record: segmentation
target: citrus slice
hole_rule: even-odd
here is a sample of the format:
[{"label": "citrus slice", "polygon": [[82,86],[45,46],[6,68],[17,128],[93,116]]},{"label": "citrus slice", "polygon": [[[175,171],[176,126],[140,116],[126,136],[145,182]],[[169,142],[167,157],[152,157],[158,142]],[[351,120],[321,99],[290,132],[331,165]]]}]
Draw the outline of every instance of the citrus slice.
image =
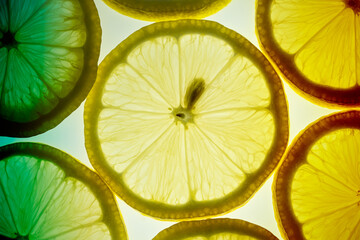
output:
[{"label": "citrus slice", "polygon": [[113,194],[99,176],[70,156],[54,148],[44,145],[32,143],[19,143],[0,147],[0,239],[62,239],[67,240],[94,239],[127,239],[126,232]]},{"label": "citrus slice", "polygon": [[97,80],[86,102],[84,115],[85,129],[85,142],[89,158],[94,167],[114,191],[131,206],[146,214],[157,218],[180,219],[216,215],[230,210],[244,203],[263,183],[277,165],[287,144],[288,129],[287,105],[281,82],[268,61],[252,44],[235,32],[215,22],[198,20],[181,20],[177,21],[157,23],[143,28],[133,34],[115,48],[100,64]]},{"label": "citrus slice", "polygon": [[211,15],[215,13],[223,8],[232,1],[230,0],[174,0],[170,1],[158,0],[154,0],[150,1],[146,0],[103,0],[106,4],[118,12],[127,16],[142,20],[151,21],[159,21],[180,19],[191,18],[203,18]]},{"label": "citrus slice", "polygon": [[94,4],[92,0],[31,0],[25,1],[21,0],[9,1],[0,1],[0,135],[23,137],[35,135],[46,131],[54,127],[78,107],[87,95],[95,80],[100,47],[101,31],[98,14]]},{"label": "citrus slice", "polygon": [[257,225],[242,220],[234,219],[220,218],[218,219],[212,219],[197,221],[181,222],[170,227],[160,232],[153,240],[278,240],[272,233],[265,229]]},{"label": "citrus slice", "polygon": [[275,64],[292,86],[310,100],[318,104],[340,106],[352,106],[360,104],[360,43],[360,2],[356,0],[334,0],[330,1],[316,0],[258,0],[256,19],[257,31],[259,41],[267,55]]},{"label": "citrus slice", "polygon": [[360,195],[359,184],[360,180],[359,171],[360,164],[359,157],[360,135],[360,111],[350,111],[335,114],[319,120],[308,127],[298,136],[285,156],[284,161],[276,175],[273,188],[275,194],[278,215],[284,230],[284,234],[287,239],[360,239],[359,216]]}]

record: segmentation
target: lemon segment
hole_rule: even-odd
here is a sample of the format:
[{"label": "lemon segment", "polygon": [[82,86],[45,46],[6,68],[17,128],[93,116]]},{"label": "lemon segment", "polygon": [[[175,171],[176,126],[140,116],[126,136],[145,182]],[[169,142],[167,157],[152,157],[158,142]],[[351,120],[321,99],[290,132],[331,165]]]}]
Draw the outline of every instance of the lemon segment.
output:
[{"label": "lemon segment", "polygon": [[101,64],[96,85],[89,96],[85,106],[85,130],[86,146],[90,161],[117,194],[133,207],[151,216],[172,219],[200,217],[218,214],[231,209],[246,201],[259,185],[273,169],[283,150],[280,146],[288,136],[282,128],[287,126],[286,108],[286,102],[282,94],[281,83],[265,58],[248,42],[239,35],[214,22],[193,20],[185,20],[154,24],[139,30],[122,43],[109,54]]},{"label": "lemon segment", "polygon": [[[295,64],[302,73],[312,81],[316,83],[336,88],[344,89],[353,87],[359,84],[358,80],[356,78],[356,67],[355,32],[355,20],[354,13],[351,9],[346,8],[318,32],[305,44],[299,49],[297,51],[294,57]],[[332,66],[329,71],[325,66]],[[342,60],[346,58],[346,62]],[[318,54],[320,53],[327,53],[325,54]]]},{"label": "lemon segment", "polygon": [[[303,1],[285,0],[277,0],[271,2],[271,18],[274,36],[274,37],[283,50],[290,54],[294,54],[316,35],[343,11],[345,7],[343,0],[325,1],[301,0]],[[332,40],[330,38],[326,40]]]},{"label": "lemon segment", "polygon": [[[355,239],[359,237],[357,229],[359,224],[358,217],[358,211],[360,203],[359,185],[360,179],[359,171],[360,169],[360,164],[358,160],[360,139],[360,130],[347,128],[334,131],[317,140],[307,154],[306,162],[299,167],[292,182],[291,191],[291,203],[293,207],[295,215],[301,225],[304,236],[308,239],[317,239],[321,238],[334,239],[344,238],[347,239]],[[328,227],[337,225],[336,229]]]},{"label": "lemon segment", "polygon": [[[115,235],[124,230],[122,224],[118,225],[120,220],[114,199],[109,191],[101,180],[96,178],[96,175],[75,161],[70,163],[69,157],[46,146],[25,143],[27,144],[10,145],[1,149],[2,156],[8,156],[0,160],[0,209],[2,213],[0,219],[0,236],[6,236],[12,238],[26,237],[32,239],[114,239]],[[64,169],[51,159],[52,153],[63,159],[64,165],[71,164],[69,169]],[[22,152],[25,148],[28,153],[41,151],[38,155],[26,154]],[[99,200],[99,190],[108,198]],[[114,213],[108,213],[112,206]],[[110,229],[117,225],[118,229]],[[14,150],[19,152],[13,154]]]}]

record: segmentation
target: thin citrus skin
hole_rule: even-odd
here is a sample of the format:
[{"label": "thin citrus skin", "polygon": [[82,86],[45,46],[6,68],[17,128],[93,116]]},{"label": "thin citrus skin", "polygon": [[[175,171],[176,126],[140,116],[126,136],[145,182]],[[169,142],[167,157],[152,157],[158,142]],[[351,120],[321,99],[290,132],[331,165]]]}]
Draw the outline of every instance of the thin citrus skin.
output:
[{"label": "thin citrus skin", "polygon": [[131,0],[103,0],[106,4],[112,8],[120,13],[130,17],[142,20],[151,21],[160,21],[169,20],[186,19],[190,18],[194,19],[198,19],[206,17],[211,15],[215,13],[223,8],[232,1],[230,0],[186,0],[164,1],[160,0],[154,1],[139,0],[135,1]]},{"label": "thin citrus skin", "polygon": [[[213,235],[219,235],[220,239],[227,239],[226,234],[230,234],[234,237],[237,236],[236,240],[237,239],[248,239],[271,240],[278,240],[272,233],[265,229],[259,226],[246,221],[241,220],[237,219],[219,218],[220,219],[211,219],[199,221],[180,222],[162,231],[155,236],[152,240],[174,240],[172,239],[180,240],[184,239],[188,240],[193,239],[199,239],[195,237],[203,237],[207,239],[213,237],[215,237],[210,239],[218,239]],[[223,233],[225,236],[221,236]]]},{"label": "thin citrus skin", "polygon": [[[314,63],[322,67],[315,68],[312,72],[320,72],[316,75],[324,74],[319,71],[324,69],[328,72],[331,72],[333,67],[330,60],[345,63],[338,69],[345,68],[353,69],[354,73],[349,73],[348,69],[345,70],[348,74],[356,75],[357,83],[349,87],[337,87],[329,85],[327,82],[341,81],[345,82],[349,81],[348,77],[337,76],[332,79],[328,78],[324,79],[312,79],[299,69],[297,64],[294,59],[298,52],[293,53],[286,50],[278,42],[275,37],[271,8],[275,0],[257,0],[256,11],[256,32],[260,46],[264,51],[264,53],[273,64],[278,71],[296,92],[305,98],[318,105],[333,108],[340,108],[355,107],[360,105],[360,87],[358,83],[359,78],[357,61],[355,58],[355,66],[352,66],[353,63],[348,58],[341,56],[337,56],[328,54],[330,50],[325,48],[328,42],[325,40],[320,44],[324,49],[310,49],[317,54],[324,56],[328,56],[330,63],[326,63],[323,59],[317,61],[313,59],[311,63],[304,62],[303,65],[310,65]],[[340,0],[338,1],[328,1],[329,5],[337,3],[340,10],[351,12],[355,19],[350,19],[354,24],[354,29],[349,30],[354,36],[346,47],[341,44],[336,45],[328,48],[346,52],[359,51],[357,43],[358,42],[359,22],[359,6],[357,0]],[[306,34],[305,31],[312,31],[312,24],[306,25],[306,21],[300,21],[294,24],[303,24],[303,28],[292,33],[295,37],[297,32],[299,36],[295,39],[300,41],[302,36]],[[303,1],[294,1],[289,4],[284,4],[283,9],[277,9],[279,13],[285,12],[287,8],[297,9],[296,4],[300,4]],[[332,33],[331,38],[338,35],[340,40],[348,29],[340,33]],[[326,4],[326,1],[313,1],[312,4]],[[288,33],[284,30],[280,34],[285,40]],[[286,18],[280,22],[291,24],[290,20]],[[319,22],[319,16],[314,16],[314,23]],[[306,8],[302,13],[306,16]],[[348,25],[345,21],[342,25]],[[309,44],[310,40],[303,45]],[[334,22],[333,18],[330,22]],[[316,37],[319,32],[314,35]],[[343,39],[346,39],[344,35]]]},{"label": "thin citrus skin", "polygon": [[[0,117],[0,135],[4,136],[19,137],[30,137],[44,132],[55,127],[76,109],[78,108],[81,103],[86,97],[96,79],[97,67],[97,63],[100,51],[101,36],[102,30],[101,31],[99,16],[93,0],[78,0],[79,4],[80,4],[84,14],[84,18],[86,34],[86,42],[82,48],[84,53],[83,58],[83,67],[80,75],[73,89],[69,92],[67,96],[60,98],[58,103],[49,113],[40,113],[40,117],[29,122],[21,122],[11,121]],[[23,112],[24,116],[26,116],[27,112]]]},{"label": "thin citrus skin", "polygon": [[[26,142],[22,143],[16,143],[4,146],[0,148],[0,161],[5,161],[8,157],[12,162],[11,157],[16,156],[26,156],[31,158],[40,159],[43,161],[47,161],[57,166],[62,170],[63,170],[68,178],[73,178],[85,184],[87,188],[89,188],[96,198],[100,205],[102,212],[102,217],[101,221],[108,227],[112,239],[127,239],[127,236],[123,221],[116,202],[115,197],[111,191],[97,174],[89,169],[71,156],[55,148],[46,145],[35,143]],[[25,218],[28,216],[22,216]],[[81,220],[79,219],[75,221]]]},{"label": "thin citrus skin", "polygon": [[[273,192],[275,216],[284,239],[297,240],[307,239],[294,212],[295,210],[291,203],[292,183],[297,170],[307,161],[307,157],[310,150],[316,143],[321,138],[336,130],[349,129],[360,129],[360,111],[346,111],[323,117],[310,125],[299,134],[288,149],[278,170],[275,174],[273,185]],[[335,226],[324,223],[326,228],[337,229],[337,226]],[[348,169],[348,174],[355,169]],[[310,184],[316,185],[320,183],[314,182]],[[335,192],[333,197],[329,196],[327,198],[332,198],[336,196]],[[341,160],[341,155],[336,158]],[[348,149],[344,149],[344,153],[346,153]],[[335,143],[338,139],[333,139]],[[356,196],[355,190],[353,195]],[[340,161],[339,168],[341,165]]]},{"label": "thin citrus skin", "polygon": [[[230,30],[215,22],[196,20],[181,20],[177,21],[157,23],[146,27],[136,32],[120,44],[104,59],[99,68],[97,80],[86,102],[84,115],[85,133],[85,143],[90,161],[101,177],[106,181],[113,191],[132,207],[152,217],[163,219],[177,219],[202,218],[222,214],[240,206],[246,203],[267,179],[277,165],[287,145],[288,130],[287,104],[282,87],[281,82],[269,63],[265,58],[251,43],[235,32]],[[261,166],[258,170],[250,175],[246,183],[220,199],[201,201],[191,201],[184,204],[167,204],[142,198],[132,191],[125,183],[121,175],[110,166],[105,157],[98,134],[98,121],[100,113],[104,108],[101,98],[108,79],[114,68],[120,63],[125,62],[129,53],[141,43],[155,38],[159,36],[168,35],[179,37],[189,33],[203,34],[213,36],[225,41],[238,53],[250,59],[253,63],[263,74],[268,82],[271,102],[269,108],[273,115],[274,133],[274,138]],[[202,94],[203,79],[195,79],[188,89],[192,92],[188,96],[187,104],[191,106],[197,101],[197,96]],[[179,118],[187,113],[181,110],[173,108],[174,114],[179,110]],[[116,133],[116,128],[112,132]],[[174,160],[170,158],[166,161]]]}]

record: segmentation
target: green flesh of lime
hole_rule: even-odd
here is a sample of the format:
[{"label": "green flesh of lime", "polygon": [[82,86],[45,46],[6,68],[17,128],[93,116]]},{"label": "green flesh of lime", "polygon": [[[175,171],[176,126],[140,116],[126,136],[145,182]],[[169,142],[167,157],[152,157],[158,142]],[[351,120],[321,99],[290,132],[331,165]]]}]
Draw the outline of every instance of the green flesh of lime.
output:
[{"label": "green flesh of lime", "polygon": [[88,239],[92,237],[95,239],[111,239],[107,226],[102,221],[102,211],[99,203],[94,195],[85,184],[74,178],[69,176],[59,167],[51,162],[31,156],[23,155],[14,155],[0,161],[0,213],[0,233],[1,239]]},{"label": "green flesh of lime", "polygon": [[69,94],[74,87],[81,74],[84,62],[84,54],[83,49],[86,39],[86,32],[82,8],[77,0],[52,1],[38,0],[23,1],[0,1],[0,114],[2,118],[16,122],[30,122],[49,112],[56,107],[60,100]]}]

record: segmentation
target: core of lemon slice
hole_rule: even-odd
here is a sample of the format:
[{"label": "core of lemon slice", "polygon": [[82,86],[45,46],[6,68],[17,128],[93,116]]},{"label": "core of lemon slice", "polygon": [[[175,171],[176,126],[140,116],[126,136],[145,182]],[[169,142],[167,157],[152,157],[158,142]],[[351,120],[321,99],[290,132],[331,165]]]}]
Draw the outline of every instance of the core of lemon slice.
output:
[{"label": "core of lemon slice", "polygon": [[96,78],[98,56],[100,48],[101,30],[97,11],[92,0],[48,0],[8,1],[0,1],[0,135],[23,137],[38,134],[54,127],[78,107],[85,98]]},{"label": "core of lemon slice", "polygon": [[191,18],[203,18],[211,15],[215,13],[223,8],[232,1],[230,0],[173,0],[169,1],[159,0],[151,0],[153,1],[145,0],[103,0],[107,5],[124,15],[138,19],[142,20],[151,21],[159,21],[180,19]]},{"label": "core of lemon slice", "polygon": [[215,22],[196,20],[181,20],[153,24],[134,33],[111,52],[100,65],[97,80],[85,104],[85,141],[90,160],[94,167],[114,191],[131,206],[146,214],[159,218],[178,219],[201,217],[223,213],[241,205],[259,188],[274,169],[282,155],[287,143],[288,129],[287,105],[280,80],[267,60],[252,44],[238,34]]},{"label": "core of lemon slice", "polygon": [[289,239],[360,239],[359,217],[360,195],[360,177],[359,173],[360,165],[359,155],[360,147],[360,111],[350,111],[335,114],[319,120],[308,127],[299,135],[288,151],[274,181],[274,190],[276,201],[278,217],[284,230],[284,238]]},{"label": "core of lemon slice", "polygon": [[256,22],[259,41],[266,53],[290,83],[306,97],[318,104],[342,106],[356,105],[360,104],[360,20],[360,2],[356,0],[334,0],[330,1],[316,0],[259,0],[257,6],[257,13]]},{"label": "core of lemon slice", "polygon": [[181,222],[170,227],[160,232],[153,240],[278,240],[272,233],[265,229],[257,225],[242,220],[234,219],[220,218],[218,219],[212,219],[197,221]]},{"label": "core of lemon slice", "polygon": [[19,143],[0,147],[0,239],[35,239],[39,240],[52,239],[76,240],[127,239],[125,228],[113,194],[97,174],[81,164],[70,156],[54,148],[44,145],[32,143]]}]

